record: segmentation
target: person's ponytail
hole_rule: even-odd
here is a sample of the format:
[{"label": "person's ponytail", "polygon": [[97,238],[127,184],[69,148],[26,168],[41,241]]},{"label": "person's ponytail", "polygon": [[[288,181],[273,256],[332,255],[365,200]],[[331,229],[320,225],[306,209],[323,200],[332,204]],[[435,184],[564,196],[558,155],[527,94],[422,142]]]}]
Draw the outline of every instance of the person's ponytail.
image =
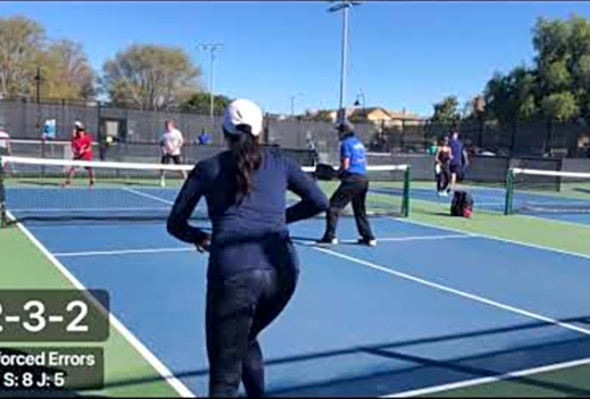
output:
[{"label": "person's ponytail", "polygon": [[260,144],[259,146],[258,138],[251,134],[251,129],[249,125],[239,125],[236,127],[240,134],[225,134],[230,144],[230,150],[235,169],[235,194],[234,198],[237,203],[241,203],[243,199],[251,193],[253,189],[253,174],[260,166],[262,158]]}]

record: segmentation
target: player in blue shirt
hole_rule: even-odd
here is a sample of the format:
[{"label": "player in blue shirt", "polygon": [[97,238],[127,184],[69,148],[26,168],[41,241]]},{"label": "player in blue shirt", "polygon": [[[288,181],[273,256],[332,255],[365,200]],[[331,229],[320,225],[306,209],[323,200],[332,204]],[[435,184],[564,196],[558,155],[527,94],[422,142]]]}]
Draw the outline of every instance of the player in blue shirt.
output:
[{"label": "player in blue shirt", "polygon": [[[209,364],[209,397],[236,397],[242,381],[248,397],[260,397],[264,395],[264,361],[257,337],[284,309],[294,292],[299,272],[298,260],[295,249],[290,239],[287,224],[311,217],[327,210],[328,200],[313,180],[292,160],[276,148],[262,148],[259,141],[263,125],[263,113],[252,101],[239,99],[231,103],[224,112],[223,132],[230,149],[198,163],[187,178],[172,208],[167,225],[169,233],[181,240],[195,245],[200,252],[209,251],[208,277],[206,307],[206,333]],[[198,227],[189,225],[188,221],[197,204],[203,196],[206,200],[213,231],[210,235]],[[293,191],[302,201],[286,209],[286,190]]]},{"label": "player in blue shirt", "polygon": [[341,163],[339,173],[341,184],[331,197],[329,209],[326,216],[327,220],[326,230],[319,244],[337,244],[336,231],[338,219],[343,209],[351,202],[359,235],[360,235],[359,243],[375,247],[376,242],[366,214],[366,200],[369,184],[366,174],[366,151],[364,146],[354,133],[354,126],[346,120],[337,124],[337,128],[341,142],[340,153]]},{"label": "player in blue shirt", "polygon": [[205,129],[202,129],[201,133],[198,138],[199,144],[200,145],[205,145],[209,144],[210,140],[210,138]]}]

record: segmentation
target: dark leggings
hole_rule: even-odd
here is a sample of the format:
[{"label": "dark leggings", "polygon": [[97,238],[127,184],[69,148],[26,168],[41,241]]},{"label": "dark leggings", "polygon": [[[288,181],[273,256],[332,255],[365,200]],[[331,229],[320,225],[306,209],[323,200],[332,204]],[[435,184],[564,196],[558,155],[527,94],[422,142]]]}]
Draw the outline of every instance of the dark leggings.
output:
[{"label": "dark leggings", "polygon": [[210,368],[209,397],[232,397],[237,396],[240,383],[242,380],[248,397],[259,397],[264,395],[264,362],[257,336],[266,327],[281,313],[294,293],[298,273],[293,270],[261,269],[250,269],[224,280],[213,280],[208,283],[206,318],[207,346]]},{"label": "dark leggings", "polygon": [[437,192],[441,192],[445,190],[449,187],[451,174],[450,171],[450,167],[448,163],[441,165],[441,169],[440,173],[436,174],[436,182]]}]

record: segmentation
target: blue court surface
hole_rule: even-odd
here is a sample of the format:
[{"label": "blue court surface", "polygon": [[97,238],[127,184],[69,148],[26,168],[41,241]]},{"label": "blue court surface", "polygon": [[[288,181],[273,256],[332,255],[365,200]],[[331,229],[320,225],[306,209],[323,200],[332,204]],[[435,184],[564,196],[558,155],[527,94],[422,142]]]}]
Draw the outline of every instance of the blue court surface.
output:
[{"label": "blue court surface", "polygon": [[[268,390],[271,395],[368,395],[373,396],[406,393],[419,389],[475,379],[590,357],[590,316],[587,305],[590,301],[590,258],[583,257],[415,224],[408,220],[377,218],[371,220],[380,244],[374,249],[353,244],[357,237],[353,219],[343,218],[339,225],[341,244],[322,248],[312,245],[309,239],[318,239],[323,232],[323,221],[317,218],[291,226],[301,263],[301,276],[295,295],[283,314],[262,334],[261,341],[267,365],[266,374]],[[57,259],[87,287],[108,289],[111,296],[111,309],[115,316],[197,396],[207,394],[207,359],[205,349],[204,318],[207,257],[170,237],[162,221],[137,223],[24,223],[28,228]]]}]

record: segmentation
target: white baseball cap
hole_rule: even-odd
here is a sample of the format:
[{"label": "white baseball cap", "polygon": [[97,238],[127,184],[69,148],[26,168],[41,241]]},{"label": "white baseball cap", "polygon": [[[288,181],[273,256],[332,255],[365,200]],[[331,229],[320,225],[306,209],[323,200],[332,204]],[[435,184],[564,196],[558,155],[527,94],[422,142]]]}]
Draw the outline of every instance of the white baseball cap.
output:
[{"label": "white baseball cap", "polygon": [[84,127],[82,123],[83,122],[77,121],[75,121],[74,125],[76,128],[83,129]]},{"label": "white baseball cap", "polygon": [[228,133],[238,135],[243,133],[237,128],[240,125],[246,125],[250,126],[252,136],[259,136],[263,129],[263,115],[262,111],[258,105],[251,101],[246,99],[237,99],[230,103],[225,110],[224,116],[223,127]]}]

